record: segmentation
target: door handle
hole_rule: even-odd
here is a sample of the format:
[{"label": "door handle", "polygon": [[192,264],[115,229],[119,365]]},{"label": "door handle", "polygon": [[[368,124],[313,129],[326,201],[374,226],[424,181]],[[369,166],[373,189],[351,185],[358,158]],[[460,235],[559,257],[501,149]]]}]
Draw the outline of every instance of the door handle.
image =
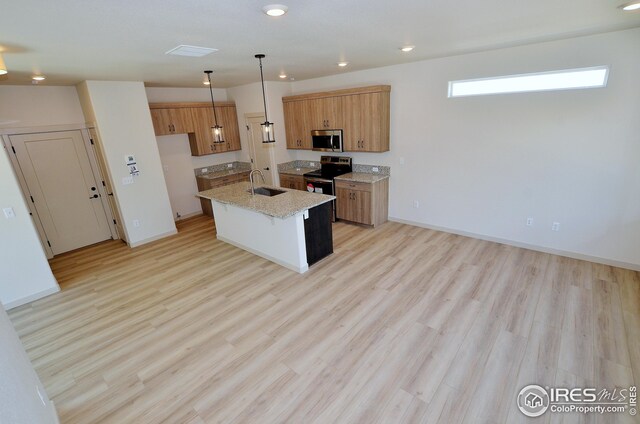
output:
[{"label": "door handle", "polygon": [[92,196],[91,195],[90,199],[98,198],[99,196],[100,195],[96,194]]}]

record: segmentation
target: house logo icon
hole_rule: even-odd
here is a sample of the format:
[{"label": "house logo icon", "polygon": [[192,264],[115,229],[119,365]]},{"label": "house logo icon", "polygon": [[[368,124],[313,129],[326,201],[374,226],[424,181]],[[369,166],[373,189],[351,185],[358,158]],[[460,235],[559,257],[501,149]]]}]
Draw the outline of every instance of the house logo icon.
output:
[{"label": "house logo icon", "polygon": [[517,402],[518,407],[523,414],[529,417],[537,417],[545,413],[549,407],[549,396],[547,392],[543,387],[536,385],[528,385],[521,390],[518,395]]}]

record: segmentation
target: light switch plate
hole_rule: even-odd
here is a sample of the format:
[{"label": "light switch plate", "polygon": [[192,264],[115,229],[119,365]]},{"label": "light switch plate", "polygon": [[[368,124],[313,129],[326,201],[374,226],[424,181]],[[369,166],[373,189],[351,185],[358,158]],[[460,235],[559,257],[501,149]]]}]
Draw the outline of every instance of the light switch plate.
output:
[{"label": "light switch plate", "polygon": [[208,169],[206,168],[202,168],[201,167],[200,172],[203,174],[207,173]]},{"label": "light switch plate", "polygon": [[123,177],[122,180],[122,184],[125,185],[133,184],[134,181],[132,176],[127,176],[129,177]]},{"label": "light switch plate", "polygon": [[232,168],[233,166],[232,162],[231,164],[230,162],[228,165],[227,163],[227,168]]},{"label": "light switch plate", "polygon": [[372,172],[379,172],[379,168],[377,167],[372,167]]},{"label": "light switch plate", "polygon": [[9,207],[7,208],[3,208],[4,216],[5,214],[6,219],[11,219],[15,218],[15,213],[13,209],[14,208]]}]

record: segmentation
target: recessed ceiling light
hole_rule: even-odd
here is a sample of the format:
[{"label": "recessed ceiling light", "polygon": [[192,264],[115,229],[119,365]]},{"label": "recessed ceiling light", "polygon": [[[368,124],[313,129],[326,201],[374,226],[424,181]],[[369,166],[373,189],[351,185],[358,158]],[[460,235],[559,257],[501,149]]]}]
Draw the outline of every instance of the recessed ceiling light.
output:
[{"label": "recessed ceiling light", "polygon": [[622,10],[627,11],[632,11],[640,9],[640,1],[633,1],[635,2],[628,3],[621,6]]},{"label": "recessed ceiling light", "polygon": [[400,48],[400,50],[403,52],[408,52],[412,51],[415,47],[416,46],[405,46]]},{"label": "recessed ceiling light", "polygon": [[32,75],[32,80],[37,81],[41,81],[45,80],[45,76],[41,75],[34,75],[33,77]]},{"label": "recessed ceiling light", "polygon": [[287,75],[285,73],[281,73],[279,76],[279,78],[283,79],[287,78]]},{"label": "recessed ceiling light", "polygon": [[285,14],[288,10],[288,8],[286,5],[278,4],[270,4],[272,5],[267,5],[262,8],[263,12],[268,15],[274,17],[281,16]]},{"label": "recessed ceiling light", "polygon": [[336,64],[340,67],[346,67],[348,64],[348,62],[340,62]]}]

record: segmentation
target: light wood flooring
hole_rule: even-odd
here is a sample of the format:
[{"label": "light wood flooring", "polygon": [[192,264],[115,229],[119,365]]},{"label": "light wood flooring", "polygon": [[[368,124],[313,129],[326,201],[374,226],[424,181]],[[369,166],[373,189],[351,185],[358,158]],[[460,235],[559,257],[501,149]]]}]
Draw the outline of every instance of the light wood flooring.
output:
[{"label": "light wood flooring", "polygon": [[[335,253],[301,275],[216,240],[211,219],[196,217],[179,223],[179,234],[133,250],[114,240],[54,258],[50,263],[63,292],[10,311],[11,318],[50,397],[55,401],[62,423],[460,423],[524,423],[515,401],[518,391],[526,384],[615,387],[640,383],[640,273],[390,222],[373,230],[337,222],[334,227]],[[628,414],[611,416],[546,413],[534,423],[587,422],[636,422]]]}]

